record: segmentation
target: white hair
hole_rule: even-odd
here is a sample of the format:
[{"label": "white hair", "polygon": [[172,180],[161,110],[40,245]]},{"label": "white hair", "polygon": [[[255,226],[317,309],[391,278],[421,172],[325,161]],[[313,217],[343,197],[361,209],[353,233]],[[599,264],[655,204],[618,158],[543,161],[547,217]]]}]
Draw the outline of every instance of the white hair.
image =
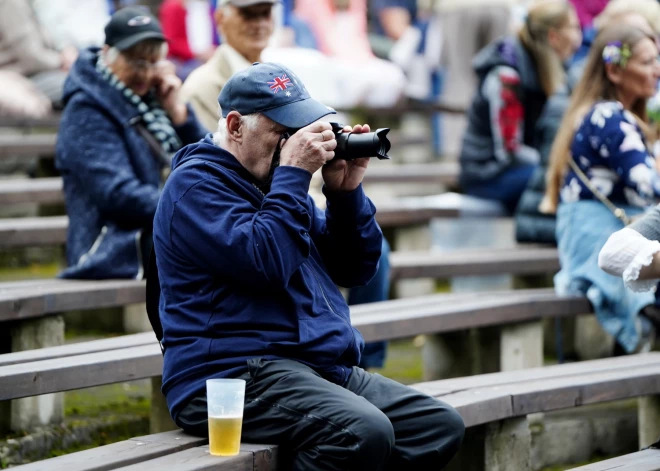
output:
[{"label": "white hair", "polygon": [[[216,132],[213,133],[213,143],[217,146],[222,147],[226,147],[227,129],[226,118],[221,118],[218,122],[218,126]],[[240,117],[240,121],[241,125],[246,127],[251,130],[256,130],[259,125],[259,118],[260,114],[256,113],[252,113],[254,114],[243,115]]]}]

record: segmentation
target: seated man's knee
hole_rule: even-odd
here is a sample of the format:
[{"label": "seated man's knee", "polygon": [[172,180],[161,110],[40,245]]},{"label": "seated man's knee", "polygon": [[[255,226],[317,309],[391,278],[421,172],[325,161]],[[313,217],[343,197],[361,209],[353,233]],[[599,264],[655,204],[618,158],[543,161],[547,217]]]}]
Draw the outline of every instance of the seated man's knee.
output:
[{"label": "seated man's knee", "polygon": [[394,430],[392,424],[385,414],[374,408],[373,410],[369,409],[361,412],[354,427],[352,429],[357,436],[359,443],[358,453],[361,461],[368,460],[364,462],[376,460],[379,458],[385,460],[389,457],[394,446],[395,440]]},{"label": "seated man's knee", "polygon": [[465,432],[465,425],[463,419],[453,407],[439,401],[439,406],[432,415],[431,419],[434,428],[437,432],[434,437],[434,447],[447,461],[457,453],[463,440]]}]

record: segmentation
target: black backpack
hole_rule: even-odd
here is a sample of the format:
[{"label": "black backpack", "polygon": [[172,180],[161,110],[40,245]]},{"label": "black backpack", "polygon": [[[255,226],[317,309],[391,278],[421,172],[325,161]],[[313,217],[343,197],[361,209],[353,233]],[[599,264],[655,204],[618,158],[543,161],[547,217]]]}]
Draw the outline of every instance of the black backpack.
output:
[{"label": "black backpack", "polygon": [[164,355],[165,349],[162,342],[163,338],[163,329],[159,314],[160,288],[159,278],[156,260],[156,255],[153,247],[147,264],[146,283],[146,308],[150,323],[158,341],[162,352]]}]

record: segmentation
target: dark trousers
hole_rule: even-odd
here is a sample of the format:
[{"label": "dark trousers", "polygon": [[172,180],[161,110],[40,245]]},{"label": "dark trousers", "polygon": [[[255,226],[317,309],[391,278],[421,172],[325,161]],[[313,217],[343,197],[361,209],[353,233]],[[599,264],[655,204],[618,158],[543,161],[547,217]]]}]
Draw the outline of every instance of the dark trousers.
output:
[{"label": "dark trousers", "polygon": [[[242,435],[242,440],[248,442],[280,445],[284,453],[290,456],[291,469],[296,471],[331,470],[353,470],[364,471],[377,470],[440,469],[448,463],[458,450],[464,435],[464,425],[462,419],[452,407],[429,396],[377,374],[371,374],[355,366],[348,381],[343,387],[327,381],[312,369],[296,361],[252,359],[248,361],[249,373],[243,376],[247,383]],[[206,397],[202,396],[192,400],[178,415],[177,424],[189,433],[201,436],[208,435]]]}]

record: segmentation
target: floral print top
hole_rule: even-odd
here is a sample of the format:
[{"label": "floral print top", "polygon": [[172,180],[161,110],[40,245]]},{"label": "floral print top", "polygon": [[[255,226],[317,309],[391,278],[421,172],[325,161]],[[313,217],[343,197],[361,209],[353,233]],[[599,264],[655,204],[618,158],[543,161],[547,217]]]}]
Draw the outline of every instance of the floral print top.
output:
[{"label": "floral print top", "polygon": [[[647,207],[656,203],[660,193],[660,178],[655,169],[654,159],[647,147],[645,138],[632,113],[624,109],[621,103],[613,101],[597,103],[584,118],[578,126],[570,148],[571,155],[579,167],[586,175],[594,186],[615,205],[628,205],[640,207]],[[561,192],[561,202],[566,203],[586,200],[597,199],[569,166]]]}]

